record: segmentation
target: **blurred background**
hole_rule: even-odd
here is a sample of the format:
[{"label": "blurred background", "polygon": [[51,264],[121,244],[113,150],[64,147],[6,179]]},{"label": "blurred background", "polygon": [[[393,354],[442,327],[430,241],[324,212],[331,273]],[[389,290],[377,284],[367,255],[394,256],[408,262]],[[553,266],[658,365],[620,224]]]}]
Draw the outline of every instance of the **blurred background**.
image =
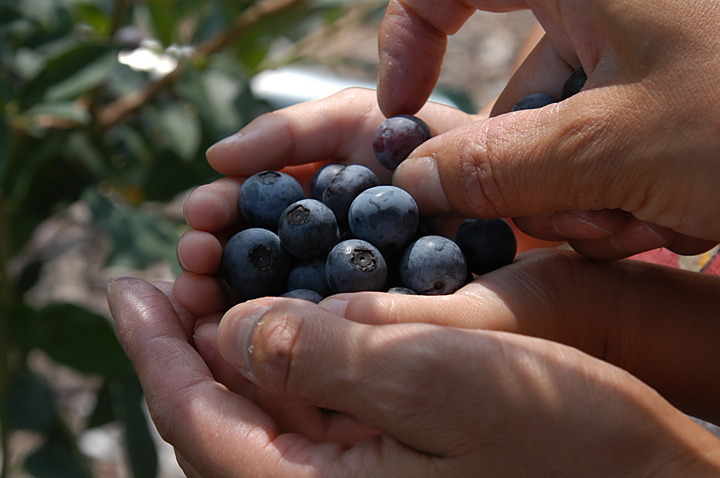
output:
[{"label": "blurred background", "polygon": [[[179,273],[174,246],[185,229],[181,203],[192,188],[219,177],[205,162],[204,150],[262,113],[297,102],[325,96],[350,85],[374,87],[377,70],[377,30],[386,2],[370,0],[0,0],[0,324],[0,477],[182,477],[171,449],[157,435],[147,416],[141,389],[115,335],[104,298],[107,279],[130,274],[148,280],[172,280]],[[510,74],[516,56],[535,20],[528,12],[477,15],[452,39],[434,99],[474,112],[499,93]]]}]

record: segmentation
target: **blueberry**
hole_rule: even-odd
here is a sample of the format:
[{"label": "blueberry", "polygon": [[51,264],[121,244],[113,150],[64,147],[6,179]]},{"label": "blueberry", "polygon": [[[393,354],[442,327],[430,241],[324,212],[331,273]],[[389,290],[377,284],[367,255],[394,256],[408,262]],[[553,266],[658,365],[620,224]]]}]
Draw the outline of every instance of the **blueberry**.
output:
[{"label": "blueberry", "polygon": [[223,249],[221,260],[221,273],[230,286],[244,299],[250,299],[264,296],[277,295],[284,292],[291,265],[291,257],[282,247],[278,236],[271,231],[260,228],[251,228],[242,231],[232,236]]},{"label": "blueberry", "polygon": [[311,259],[299,261],[291,270],[287,281],[287,290],[304,289],[310,289],[315,291],[324,297],[331,296],[333,292],[327,281],[325,269],[326,263],[326,256],[322,256]]},{"label": "blueberry", "polygon": [[467,267],[461,250],[453,241],[443,236],[430,235],[421,237],[409,245],[404,252],[400,265],[400,275],[405,286],[420,294],[430,295],[451,294],[464,285],[467,274]]},{"label": "blueberry", "polygon": [[323,297],[314,290],[306,289],[295,289],[282,294],[281,297],[296,298],[306,300],[312,302],[316,304],[323,300]]},{"label": "blueberry", "polygon": [[405,287],[401,287],[397,286],[399,287],[392,287],[388,289],[388,293],[400,294],[407,295],[417,295],[417,293],[411,289]]},{"label": "blueberry", "polygon": [[328,283],[334,292],[352,292],[373,290],[377,291],[382,290],[386,281],[388,271],[385,259],[377,248],[368,242],[358,239],[350,239],[340,243],[333,248],[328,255],[326,263],[326,275]]},{"label": "blueberry", "polygon": [[359,194],[352,203],[349,209],[348,218],[349,225],[355,237],[368,241],[385,253],[401,249],[411,241],[417,230],[419,222],[419,213],[417,204],[410,194],[403,189],[393,186],[381,185],[366,190]]},{"label": "blueberry", "polygon": [[365,190],[380,184],[379,178],[373,171],[366,167],[361,165],[354,164],[347,166],[338,172],[330,182],[324,192],[322,202],[332,209],[339,224],[345,224],[347,221],[347,215],[350,206],[355,197]]},{"label": "blueberry", "polygon": [[514,111],[541,108],[550,104],[556,103],[557,101],[554,97],[548,94],[542,93],[534,93],[523,98],[511,109]]},{"label": "blueberry", "polygon": [[323,203],[315,199],[303,199],[293,203],[284,210],[279,219],[278,232],[283,247],[292,255],[298,258],[306,259],[327,253],[332,246],[337,243],[338,228],[335,216],[332,210]]},{"label": "blueberry", "polygon": [[509,264],[513,261],[517,251],[517,241],[513,230],[509,223],[503,219],[484,220],[480,219],[465,219],[456,232],[455,241],[465,255],[469,270],[474,274],[481,275],[492,271]]},{"label": "blueberry", "polygon": [[572,96],[581,91],[585,84],[587,79],[587,76],[582,66],[572,73],[566,81],[563,86],[561,97],[562,100],[566,99]]},{"label": "blueberry", "polygon": [[313,177],[311,183],[311,194],[312,198],[322,201],[324,192],[330,182],[340,170],[341,170],[346,166],[336,163],[331,163],[320,168]]},{"label": "blueberry", "polygon": [[288,174],[276,171],[264,171],[253,175],[246,180],[241,187],[239,201],[240,209],[244,217],[253,225],[275,231],[277,230],[279,218],[283,211],[291,204],[305,197],[303,189],[299,182]]},{"label": "blueberry", "polygon": [[400,115],[386,119],[376,130],[373,139],[373,150],[378,161],[386,168],[392,170],[396,169],[399,164],[406,159],[413,150],[431,137],[431,131],[427,124],[421,119],[411,115]]}]

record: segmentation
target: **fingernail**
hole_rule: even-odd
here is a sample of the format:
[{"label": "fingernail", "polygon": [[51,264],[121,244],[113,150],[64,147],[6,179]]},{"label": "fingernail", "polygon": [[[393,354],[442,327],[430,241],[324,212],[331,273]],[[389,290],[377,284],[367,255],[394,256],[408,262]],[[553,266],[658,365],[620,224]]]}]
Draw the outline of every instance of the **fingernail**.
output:
[{"label": "fingernail", "polygon": [[408,158],[400,164],[393,174],[392,183],[397,186],[411,193],[421,210],[426,214],[441,213],[452,211],[442,186],[437,162],[431,155],[413,158]]},{"label": "fingernail", "polygon": [[219,151],[230,148],[239,142],[243,136],[242,132],[238,132],[221,140],[215,143],[209,147],[206,151],[206,156],[210,156],[217,153]]},{"label": "fingernail", "polygon": [[330,297],[321,301],[318,305],[329,312],[340,317],[344,317],[345,311],[349,302],[348,300],[337,298]]},{"label": "fingernail", "polygon": [[202,325],[196,329],[193,337],[196,348],[203,359],[208,363],[212,362],[214,355],[214,348],[213,344],[217,341],[218,324],[210,323]]},{"label": "fingernail", "polygon": [[250,357],[253,351],[252,340],[255,329],[261,324],[264,316],[271,308],[264,305],[253,304],[243,308],[244,313],[244,317],[237,328],[236,342],[238,349],[237,362],[234,364],[241,369],[249,370],[250,366]]}]

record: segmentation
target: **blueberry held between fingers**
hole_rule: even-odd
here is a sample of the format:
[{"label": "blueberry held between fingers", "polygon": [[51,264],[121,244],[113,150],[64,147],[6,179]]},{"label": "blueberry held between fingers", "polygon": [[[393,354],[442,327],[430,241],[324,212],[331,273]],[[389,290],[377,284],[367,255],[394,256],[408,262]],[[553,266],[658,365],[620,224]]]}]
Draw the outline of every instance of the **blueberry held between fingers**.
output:
[{"label": "blueberry held between fingers", "polygon": [[411,195],[403,189],[393,186],[382,185],[365,190],[356,197],[349,208],[348,217],[349,225],[355,237],[368,241],[380,249],[384,254],[401,249],[410,242],[416,233],[419,222],[419,213],[417,204]]},{"label": "blueberry held between fingers", "polygon": [[387,278],[387,265],[383,256],[377,248],[368,242],[358,239],[350,239],[337,244],[328,255],[326,263],[326,275],[328,283],[334,292],[378,291],[383,289]]},{"label": "blueberry held between fingers", "polygon": [[522,98],[512,109],[512,111],[516,111],[541,108],[550,104],[556,103],[557,101],[554,97],[548,94],[542,93],[535,93]]},{"label": "blueberry held between fingers", "polygon": [[427,124],[419,118],[411,115],[400,115],[386,119],[376,130],[373,139],[373,150],[378,161],[386,168],[392,170],[396,169],[399,164],[406,159],[413,150],[431,137],[431,131]]},{"label": "blueberry held between fingers", "polygon": [[271,231],[261,228],[250,228],[235,234],[224,247],[221,259],[221,273],[229,285],[244,299],[251,299],[264,296],[278,295],[284,292],[291,265],[291,257],[282,247],[278,236]]},{"label": "blueberry held between fingers", "polygon": [[465,255],[469,270],[474,274],[481,275],[503,267],[513,262],[517,251],[517,242],[513,229],[505,219],[492,219],[488,220],[476,219],[466,219],[459,227],[456,232],[455,241]]},{"label": "blueberry held between fingers", "polygon": [[467,268],[464,256],[458,245],[451,240],[442,236],[431,235],[421,237],[409,245],[404,252],[400,265],[400,274],[403,284],[419,294],[430,295],[451,294],[464,285],[467,274]]},{"label": "blueberry held between fingers", "polygon": [[292,176],[278,171],[264,171],[253,175],[246,180],[241,187],[240,192],[239,204],[242,215],[253,225],[275,231],[281,214],[289,205],[305,197],[303,189],[299,182]]},{"label": "blueberry held between fingers", "polygon": [[311,258],[328,252],[331,247],[336,243],[338,232],[337,222],[333,211],[323,203],[315,199],[303,199],[293,203],[284,210],[280,217],[278,228],[278,234],[284,248],[292,255],[298,258],[305,259]]}]

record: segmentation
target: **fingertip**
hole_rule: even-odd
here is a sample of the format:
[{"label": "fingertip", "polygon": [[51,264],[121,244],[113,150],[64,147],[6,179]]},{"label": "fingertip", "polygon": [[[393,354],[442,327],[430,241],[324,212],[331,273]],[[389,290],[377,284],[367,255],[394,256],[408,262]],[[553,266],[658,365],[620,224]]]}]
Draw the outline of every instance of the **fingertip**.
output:
[{"label": "fingertip", "polygon": [[444,190],[437,162],[433,156],[421,156],[419,157],[411,157],[402,162],[395,171],[392,178],[392,183],[410,193],[416,201],[421,212],[428,215],[442,215],[453,211]]},{"label": "fingertip", "polygon": [[184,204],[184,213],[186,222],[194,229],[209,232],[216,232],[226,229],[239,220],[240,216],[238,203],[241,183],[235,178],[223,178],[212,183],[200,186],[190,193]]},{"label": "fingertip", "polygon": [[188,230],[182,236],[178,242],[177,249],[177,255],[178,261],[183,270],[199,274],[213,275],[218,273],[222,254],[222,246],[217,237],[207,232],[196,230]]},{"label": "fingertip", "polygon": [[212,276],[190,272],[183,272],[176,280],[173,287],[173,294],[179,303],[197,317],[208,315],[226,310],[228,306],[229,299],[227,293],[219,279]]}]

